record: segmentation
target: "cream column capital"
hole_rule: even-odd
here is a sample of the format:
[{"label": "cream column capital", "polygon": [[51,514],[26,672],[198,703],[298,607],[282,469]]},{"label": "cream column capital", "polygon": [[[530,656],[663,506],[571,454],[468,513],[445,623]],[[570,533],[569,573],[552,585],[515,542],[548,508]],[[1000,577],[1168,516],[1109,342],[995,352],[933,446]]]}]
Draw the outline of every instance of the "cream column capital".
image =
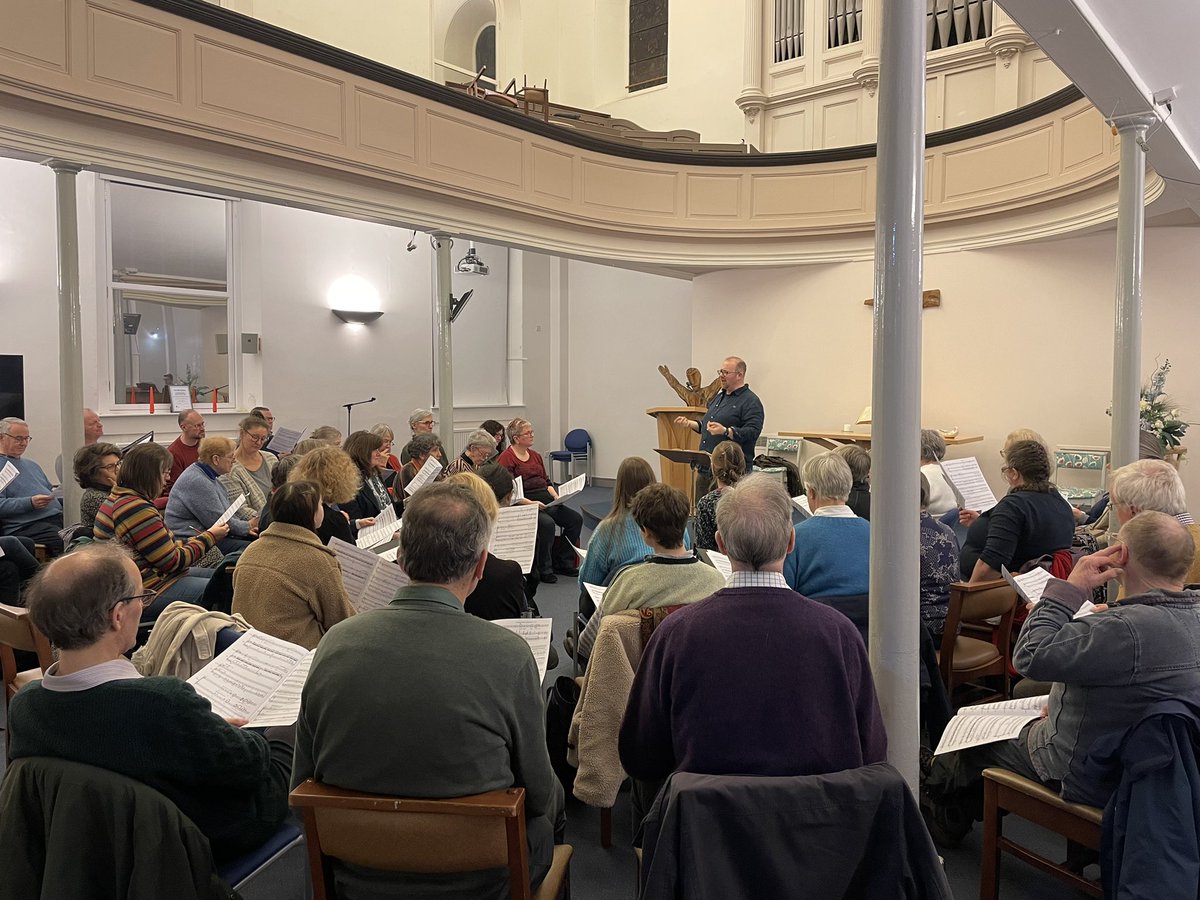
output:
[{"label": "cream column capital", "polygon": [[882,15],[882,0],[863,0],[863,52],[860,64],[852,73],[857,82],[873,97],[878,87],[879,79]]},{"label": "cream column capital", "polygon": [[997,58],[1004,68],[1009,68],[1014,58],[1020,53],[1035,46],[1034,42],[1021,30],[1020,26],[994,2],[992,8],[992,23],[991,36],[985,41],[985,45]]},{"label": "cream column capital", "polygon": [[735,101],[752,124],[767,100],[763,91],[763,55],[764,47],[769,37],[764,31],[764,4],[771,0],[747,0],[745,6],[746,10],[744,44],[744,82],[742,91]]}]

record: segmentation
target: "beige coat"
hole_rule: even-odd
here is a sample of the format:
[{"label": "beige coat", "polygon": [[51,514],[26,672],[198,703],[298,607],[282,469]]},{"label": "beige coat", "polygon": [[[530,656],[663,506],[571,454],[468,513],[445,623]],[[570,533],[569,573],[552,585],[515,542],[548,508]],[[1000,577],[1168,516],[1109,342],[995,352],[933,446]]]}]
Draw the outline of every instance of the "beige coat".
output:
[{"label": "beige coat", "polygon": [[262,534],[244,550],[234,570],[233,613],[242,615],[255,629],[313,650],[328,629],[355,613],[344,586],[340,566],[333,551],[324,545],[310,528],[273,521]]},{"label": "beige coat", "polygon": [[177,601],[169,604],[158,617],[146,644],[133,654],[132,662],[143,676],[173,676],[186,680],[205,666],[215,657],[216,633],[231,625],[244,633],[252,626],[242,617],[209,610],[197,605]]},{"label": "beige coat", "polygon": [[642,651],[640,610],[629,610],[612,613],[603,618],[592,652],[568,736],[568,760],[578,767],[573,792],[577,798],[591,806],[609,808],[614,805],[621,785],[627,776],[621,765],[618,750],[618,734]]}]

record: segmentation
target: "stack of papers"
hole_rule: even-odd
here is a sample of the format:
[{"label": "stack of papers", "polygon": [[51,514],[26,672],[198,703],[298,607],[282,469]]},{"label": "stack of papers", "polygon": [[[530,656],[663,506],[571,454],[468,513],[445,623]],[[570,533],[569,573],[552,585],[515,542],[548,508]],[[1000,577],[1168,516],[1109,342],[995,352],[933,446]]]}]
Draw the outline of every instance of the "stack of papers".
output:
[{"label": "stack of papers", "polygon": [[356,541],[357,546],[362,549],[368,549],[391,540],[400,527],[398,521],[394,505],[390,503],[375,518],[375,524],[364,528],[359,531]]},{"label": "stack of papers", "polygon": [[493,620],[493,624],[498,625],[524,638],[529,645],[538,668],[540,682],[544,680],[547,672],[553,620],[549,618],[517,618]]},{"label": "stack of papers", "polygon": [[7,487],[19,474],[17,467],[13,464],[11,460],[7,460],[0,472],[0,491]]},{"label": "stack of papers", "polygon": [[352,604],[358,613],[386,607],[395,596],[399,589],[409,584],[410,580],[402,568],[394,562],[394,552],[390,561],[383,555],[359,548],[335,537],[330,539],[329,548],[334,551],[340,565],[344,584]]},{"label": "stack of papers", "polygon": [[405,494],[411,495],[427,484],[433,482],[442,472],[441,461],[431,454],[412,480],[404,487]]},{"label": "stack of papers", "polygon": [[994,703],[963,707],[948,724],[935,751],[936,755],[1017,737],[1028,722],[1038,718],[1047,704],[1046,696],[1038,696]]},{"label": "stack of papers", "polygon": [[581,492],[586,485],[586,474],[576,477],[561,485],[558,489],[558,498],[545,506],[549,507],[561,504],[571,495]]},{"label": "stack of papers", "polygon": [[531,573],[535,549],[539,507],[531,504],[506,507],[501,509],[491,538],[489,550],[497,558],[517,561],[525,574]]},{"label": "stack of papers", "polygon": [[1002,575],[1026,603],[1035,604],[1040,601],[1046,585],[1053,577],[1048,570],[1038,566],[1023,574],[1013,576],[1002,564],[1001,571]]},{"label": "stack of papers", "polygon": [[286,454],[291,452],[300,440],[307,428],[297,430],[281,427],[274,432],[267,449],[271,452],[278,454]]},{"label": "stack of papers", "polygon": [[714,550],[702,550],[701,553],[706,556],[711,565],[728,581],[732,574],[731,562],[728,556]]}]

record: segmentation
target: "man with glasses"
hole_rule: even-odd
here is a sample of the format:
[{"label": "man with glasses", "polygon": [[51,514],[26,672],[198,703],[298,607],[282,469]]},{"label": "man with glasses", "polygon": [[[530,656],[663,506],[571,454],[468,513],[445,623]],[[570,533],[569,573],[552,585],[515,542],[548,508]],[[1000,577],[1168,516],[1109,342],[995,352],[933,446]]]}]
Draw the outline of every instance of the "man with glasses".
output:
[{"label": "man with glasses", "polygon": [[198,460],[198,450],[200,442],[206,436],[204,416],[195,410],[190,408],[179,413],[178,422],[181,433],[167,448],[172,458],[171,470],[163,492],[164,497],[169,496],[171,489],[182,472]]},{"label": "man with glasses", "polygon": [[[738,444],[744,452],[747,472],[751,469],[755,445],[763,427],[765,413],[761,401],[746,383],[746,362],[738,357],[727,357],[717,371],[722,388],[709,403],[705,416],[698,423],[682,415],[675,419],[676,424],[686,425],[701,435],[700,449],[710,454],[721,441],[729,440]],[[697,469],[696,498],[710,492],[713,486],[711,470],[707,465]]]},{"label": "man with glasses", "polygon": [[49,555],[54,556],[63,552],[63,542],[59,533],[63,528],[63,509],[61,501],[52,495],[52,485],[42,468],[35,462],[22,458],[32,440],[27,422],[19,418],[8,417],[0,420],[0,471],[10,462],[17,471],[16,477],[0,491],[0,535],[24,537],[44,545]]},{"label": "man with glasses", "polygon": [[142,677],[125,655],[133,647],[144,608],[152,603],[156,592],[144,592],[139,571],[125,547],[115,542],[96,542],[57,559],[39,573],[28,592],[28,610],[33,623],[59,651],[58,661],[47,669],[42,680],[25,687],[12,701],[9,714],[12,758],[51,757],[75,761],[122,774],[147,784],[169,798],[209,839],[215,859],[223,862],[260,846],[277,831],[286,815],[293,742],[286,738],[291,729],[268,729],[269,737],[219,718],[187,682],[173,677]]}]

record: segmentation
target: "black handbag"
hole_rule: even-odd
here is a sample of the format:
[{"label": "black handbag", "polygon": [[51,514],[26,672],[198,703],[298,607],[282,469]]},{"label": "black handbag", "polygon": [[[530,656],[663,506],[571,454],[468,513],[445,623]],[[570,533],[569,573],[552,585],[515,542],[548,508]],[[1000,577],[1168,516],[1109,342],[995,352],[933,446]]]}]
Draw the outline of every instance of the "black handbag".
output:
[{"label": "black handbag", "polygon": [[568,676],[558,676],[547,690],[546,721],[546,739],[551,764],[565,791],[568,796],[572,793],[576,770],[567,760],[568,735],[571,723],[580,695],[580,690],[574,679]]}]

